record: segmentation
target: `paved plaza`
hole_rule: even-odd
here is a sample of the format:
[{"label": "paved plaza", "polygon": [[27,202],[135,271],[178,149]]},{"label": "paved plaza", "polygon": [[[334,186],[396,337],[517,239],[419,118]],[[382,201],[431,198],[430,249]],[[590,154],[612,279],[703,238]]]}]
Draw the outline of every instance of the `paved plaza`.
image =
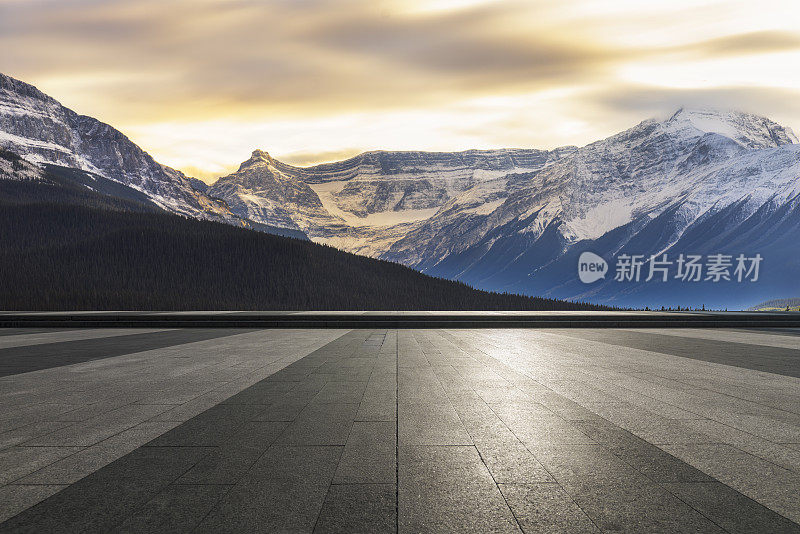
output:
[{"label": "paved plaza", "polygon": [[0,329],[0,532],[524,532],[528,533],[589,532],[800,532],[800,329],[417,329],[413,330],[255,329],[76,329]]}]

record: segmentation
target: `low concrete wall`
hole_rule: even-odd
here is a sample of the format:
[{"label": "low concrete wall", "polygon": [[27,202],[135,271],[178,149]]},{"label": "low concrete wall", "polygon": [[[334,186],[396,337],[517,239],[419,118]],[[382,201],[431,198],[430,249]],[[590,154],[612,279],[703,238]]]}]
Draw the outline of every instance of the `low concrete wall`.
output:
[{"label": "low concrete wall", "polygon": [[143,327],[173,328],[214,327],[245,328],[627,328],[638,327],[653,328],[666,327],[671,328],[800,327],[800,313],[785,312],[635,312],[179,312],[114,312],[32,313],[0,312],[0,328],[47,327],[92,328],[112,327],[116,328]]}]

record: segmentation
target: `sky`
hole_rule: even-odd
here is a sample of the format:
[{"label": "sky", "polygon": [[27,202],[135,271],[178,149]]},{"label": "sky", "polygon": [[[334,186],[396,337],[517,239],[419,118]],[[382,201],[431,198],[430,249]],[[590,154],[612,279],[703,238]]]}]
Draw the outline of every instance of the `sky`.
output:
[{"label": "sky", "polygon": [[114,125],[161,162],[208,181],[232,171],[257,147],[288,163],[303,165],[342,159],[367,150],[455,150],[510,147],[551,148],[566,145],[583,145],[623,130],[647,118],[666,116],[680,107],[710,107],[754,112],[800,130],[800,2],[794,0],[91,0],[0,0],[0,71],[32,84],[76,111]]}]

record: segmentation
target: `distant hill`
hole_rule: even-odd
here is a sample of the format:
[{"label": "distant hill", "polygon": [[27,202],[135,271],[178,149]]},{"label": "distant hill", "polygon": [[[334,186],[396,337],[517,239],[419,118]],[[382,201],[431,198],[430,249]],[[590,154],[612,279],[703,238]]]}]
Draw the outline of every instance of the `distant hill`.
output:
[{"label": "distant hill", "polygon": [[785,311],[788,307],[790,311],[800,311],[800,297],[795,298],[773,299],[761,303],[748,309],[748,311]]},{"label": "distant hill", "polygon": [[0,286],[0,310],[330,310],[505,310],[604,309],[584,304],[479,291],[461,283],[430,277],[398,264],[358,256],[304,240],[267,234],[216,222],[197,220],[165,212],[138,191],[112,181],[95,180],[81,171],[52,166],[42,170],[6,152],[0,156]]}]

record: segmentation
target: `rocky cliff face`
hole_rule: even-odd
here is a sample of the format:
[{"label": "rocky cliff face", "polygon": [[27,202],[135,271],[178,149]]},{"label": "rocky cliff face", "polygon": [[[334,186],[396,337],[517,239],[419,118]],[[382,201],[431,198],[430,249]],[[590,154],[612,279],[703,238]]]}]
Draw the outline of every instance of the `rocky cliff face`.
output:
[{"label": "rocky cliff face", "polygon": [[329,227],[342,222],[334,217],[325,210],[317,194],[304,182],[291,173],[280,170],[271,156],[265,152],[256,149],[249,159],[241,164],[237,172],[219,179],[206,192],[213,198],[223,199],[231,208],[234,213],[242,217],[266,224],[304,230]]}]

